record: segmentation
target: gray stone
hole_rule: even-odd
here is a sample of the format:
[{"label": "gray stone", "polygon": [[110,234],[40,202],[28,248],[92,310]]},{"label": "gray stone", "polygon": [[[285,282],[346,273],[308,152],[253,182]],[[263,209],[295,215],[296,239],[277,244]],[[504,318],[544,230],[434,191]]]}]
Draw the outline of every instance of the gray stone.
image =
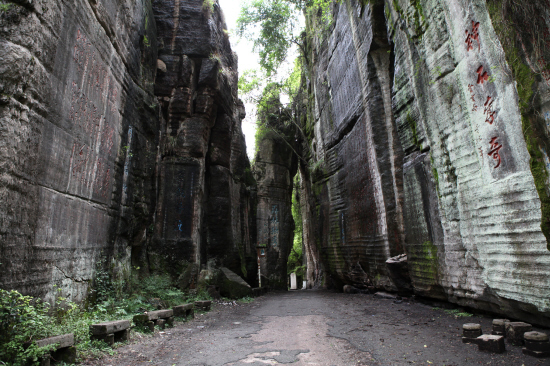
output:
[{"label": "gray stone", "polygon": [[550,352],[550,344],[548,335],[544,333],[540,332],[524,332],[524,338],[525,348],[528,350],[538,352]]},{"label": "gray stone", "polygon": [[194,316],[194,305],[192,304],[183,304],[185,305],[181,305],[173,307],[173,312],[174,316],[179,317],[185,317],[186,319],[193,318]]},{"label": "gray stone", "polygon": [[90,330],[92,335],[102,335],[110,333],[114,333],[125,330],[130,328],[130,321],[126,320],[122,320],[120,321],[116,321],[108,322],[97,324],[90,325]]},{"label": "gray stone", "polygon": [[480,351],[486,351],[494,353],[501,353],[505,352],[505,345],[503,336],[493,335],[481,335],[477,340],[478,347]]},{"label": "gray stone", "polygon": [[506,324],[506,338],[508,342],[516,346],[522,346],[524,343],[524,333],[532,331],[532,325],[527,323],[521,322],[510,322]]},{"label": "gray stone", "polygon": [[166,325],[166,320],[164,319],[159,319],[155,321],[156,325],[160,328],[158,329],[164,330]]},{"label": "gray stone", "polygon": [[211,301],[207,300],[203,301],[198,301],[194,302],[194,307],[204,311],[209,311],[211,308]]},{"label": "gray stone", "polygon": [[58,344],[57,349],[66,348],[74,345],[74,333],[69,333],[71,334],[67,334],[46,338],[35,341],[36,346],[38,347],[42,347],[55,344]]},{"label": "gray stone", "polygon": [[505,335],[505,324],[509,322],[511,322],[507,319],[494,319],[492,323],[493,327],[492,334],[495,335]]},{"label": "gray stone", "polygon": [[480,324],[472,323],[467,323],[463,325],[463,337],[462,339],[463,343],[477,343],[478,339],[478,337],[482,336],[482,331],[481,326]]},{"label": "gray stone", "polygon": [[165,63],[160,59],[157,59],[157,69],[162,72],[165,73],[167,72],[167,67]]},{"label": "gray stone", "polygon": [[225,297],[236,299],[252,295],[252,290],[251,286],[247,283],[240,277],[232,271],[227,268],[223,267],[221,269],[220,294]]},{"label": "gray stone", "polygon": [[401,255],[390,258],[386,261],[386,267],[388,268],[388,272],[389,276],[394,284],[398,288],[398,293],[402,296],[409,296],[413,294],[413,288],[409,272],[408,265],[407,257],[406,253]]},{"label": "gray stone", "polygon": [[394,300],[397,299],[397,296],[389,293],[383,292],[376,292],[374,295],[374,297],[385,299],[390,299]]},{"label": "gray stone", "polygon": [[525,341],[544,342],[548,342],[549,340],[549,336],[545,333],[534,331],[524,332],[524,339]]}]

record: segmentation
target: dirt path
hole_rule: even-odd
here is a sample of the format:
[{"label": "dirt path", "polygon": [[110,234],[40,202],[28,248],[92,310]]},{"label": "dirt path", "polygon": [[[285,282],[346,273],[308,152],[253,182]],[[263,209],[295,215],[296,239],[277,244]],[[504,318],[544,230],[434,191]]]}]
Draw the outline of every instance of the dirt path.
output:
[{"label": "dirt path", "polygon": [[488,365],[534,366],[550,365],[550,360],[540,360],[523,355],[520,348],[507,344],[507,353],[496,355],[479,352],[476,345],[463,344],[461,340],[462,323],[471,322],[481,323],[485,333],[490,331],[491,319],[485,317],[459,318],[427,305],[375,298],[371,295],[358,295],[340,294],[322,291],[297,291],[284,293],[272,293],[257,299],[253,303],[234,306],[214,304],[212,312],[196,316],[194,321],[179,324],[163,333],[156,332],[154,337],[136,338],[128,345],[120,347],[117,355],[86,363],[88,365],[193,365],[275,365],[279,364],[337,366],[358,365],[445,365],[449,366]]}]

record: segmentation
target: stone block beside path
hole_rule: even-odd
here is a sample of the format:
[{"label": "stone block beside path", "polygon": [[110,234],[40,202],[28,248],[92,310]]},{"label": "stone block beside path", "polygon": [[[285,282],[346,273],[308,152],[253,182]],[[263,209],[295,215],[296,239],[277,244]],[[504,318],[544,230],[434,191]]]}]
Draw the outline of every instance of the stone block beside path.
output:
[{"label": "stone block beside path", "polygon": [[500,335],[505,336],[505,324],[511,322],[507,319],[494,319],[492,323],[493,327],[492,334],[495,335]]},{"label": "stone block beside path", "polygon": [[122,320],[116,321],[107,322],[96,324],[90,325],[90,331],[92,335],[91,339],[104,340],[107,344],[112,345],[116,342],[120,342],[127,341],[129,337],[130,321],[126,320]]},{"label": "stone block beside path", "polygon": [[510,322],[505,324],[506,332],[506,337],[507,341],[513,345],[518,346],[522,346],[524,343],[524,333],[532,331],[532,325],[527,323],[521,322]]},{"label": "stone block beside path", "polygon": [[187,319],[194,318],[194,305],[192,304],[183,304],[185,305],[181,305],[173,307],[173,315],[177,317],[183,317]]},{"label": "stone block beside path", "polygon": [[478,337],[476,342],[480,351],[487,351],[493,353],[501,353],[505,352],[505,345],[503,336],[495,335],[489,335],[485,334],[487,335],[482,335]]},{"label": "stone block beside path", "polygon": [[195,308],[197,308],[204,311],[209,311],[211,308],[211,301],[207,300],[208,301],[196,301],[194,304]]},{"label": "stone block beside path", "polygon": [[531,331],[533,332],[525,332],[524,337],[525,346],[522,351],[524,354],[539,358],[543,358],[550,357],[550,346],[549,337],[545,333],[537,332]]},{"label": "stone block beside path", "polygon": [[43,366],[50,366],[50,360],[53,359],[58,361],[62,361],[66,363],[76,363],[76,347],[74,347],[74,334],[71,333],[63,335],[46,338],[35,341],[36,346],[41,347],[47,346],[49,345],[58,344],[56,349],[50,353],[43,356],[40,365]]},{"label": "stone block beside path", "polygon": [[463,333],[462,342],[465,343],[477,343],[478,339],[482,334],[481,324],[472,323],[468,323],[463,325]]},{"label": "stone block beside path", "polygon": [[142,314],[134,315],[133,320],[136,325],[147,326],[152,333],[154,330],[154,326],[157,325],[163,329],[164,329],[165,324],[172,328],[173,324],[173,320],[174,312],[172,309],[168,309],[164,310],[152,311]]}]

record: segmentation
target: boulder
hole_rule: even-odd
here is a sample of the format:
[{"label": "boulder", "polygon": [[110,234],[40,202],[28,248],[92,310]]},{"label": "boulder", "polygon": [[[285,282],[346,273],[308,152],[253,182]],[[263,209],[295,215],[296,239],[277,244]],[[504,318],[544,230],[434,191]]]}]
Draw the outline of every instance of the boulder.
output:
[{"label": "boulder", "polygon": [[252,290],[251,286],[247,283],[240,277],[236,274],[227,268],[223,267],[221,269],[220,290],[220,294],[225,297],[236,299],[241,298],[247,296],[252,296]]}]

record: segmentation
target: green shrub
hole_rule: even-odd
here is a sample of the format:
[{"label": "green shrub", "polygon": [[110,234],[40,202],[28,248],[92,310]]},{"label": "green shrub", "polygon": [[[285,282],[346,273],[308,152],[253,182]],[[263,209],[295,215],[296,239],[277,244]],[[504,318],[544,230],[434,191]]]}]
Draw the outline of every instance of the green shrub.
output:
[{"label": "green shrub", "polygon": [[31,297],[22,295],[16,291],[6,291],[0,289],[0,359],[8,364],[16,366],[25,365],[29,362],[33,364],[38,364],[38,358],[55,347],[55,345],[40,348],[32,343],[25,348],[25,343],[48,336],[48,329],[51,325],[53,319],[47,314],[48,306],[42,302]]}]

